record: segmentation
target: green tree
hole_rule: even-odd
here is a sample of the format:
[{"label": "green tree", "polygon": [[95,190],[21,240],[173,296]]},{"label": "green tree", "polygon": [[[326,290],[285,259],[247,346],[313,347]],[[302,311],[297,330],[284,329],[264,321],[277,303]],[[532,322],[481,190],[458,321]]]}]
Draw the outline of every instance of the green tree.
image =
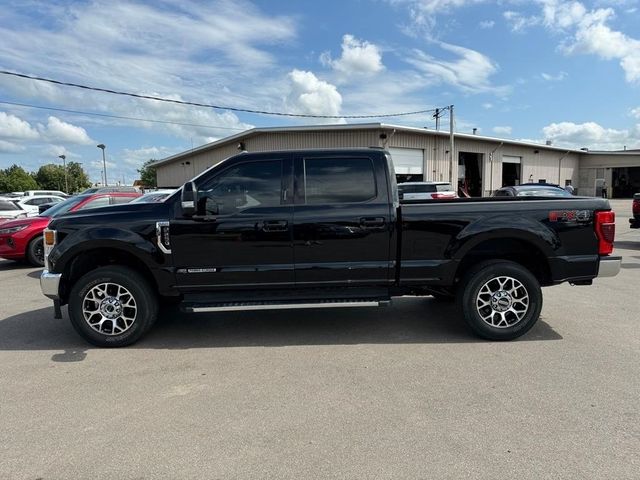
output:
[{"label": "green tree", "polygon": [[35,179],[21,167],[15,164],[4,170],[0,176],[0,191],[8,192],[17,191],[21,191],[37,189],[38,185]]},{"label": "green tree", "polygon": [[0,169],[0,194],[8,192],[7,181],[7,176],[4,169]]},{"label": "green tree", "polygon": [[75,162],[67,162],[67,170],[69,186],[69,193],[76,193],[89,188],[92,184],[87,174],[82,167],[82,164]]},{"label": "green tree", "polygon": [[[63,165],[48,164],[40,167],[34,176],[41,189],[60,190],[65,190],[65,171]],[[72,193],[81,191],[92,185],[89,179],[81,164],[76,162],[69,162],[66,164],[67,172],[67,177],[68,191],[65,193]]]},{"label": "green tree", "polygon": [[61,165],[47,164],[40,167],[34,175],[34,177],[41,189],[52,190],[65,190],[64,174],[64,170]]},{"label": "green tree", "polygon": [[143,164],[141,168],[137,170],[140,175],[140,179],[144,187],[149,188],[155,188],[157,185],[156,167],[152,164],[154,164],[156,160],[150,159]]}]

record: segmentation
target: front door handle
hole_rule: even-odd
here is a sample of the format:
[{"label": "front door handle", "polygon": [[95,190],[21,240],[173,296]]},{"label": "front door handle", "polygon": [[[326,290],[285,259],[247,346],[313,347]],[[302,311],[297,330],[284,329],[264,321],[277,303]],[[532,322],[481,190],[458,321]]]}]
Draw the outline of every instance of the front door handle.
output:
[{"label": "front door handle", "polygon": [[283,232],[288,231],[288,221],[284,220],[267,220],[265,221],[259,222],[256,224],[256,228],[265,232]]},{"label": "front door handle", "polygon": [[385,223],[385,218],[381,217],[364,217],[360,219],[360,224],[362,228],[369,229],[379,229],[385,226],[386,222]]}]

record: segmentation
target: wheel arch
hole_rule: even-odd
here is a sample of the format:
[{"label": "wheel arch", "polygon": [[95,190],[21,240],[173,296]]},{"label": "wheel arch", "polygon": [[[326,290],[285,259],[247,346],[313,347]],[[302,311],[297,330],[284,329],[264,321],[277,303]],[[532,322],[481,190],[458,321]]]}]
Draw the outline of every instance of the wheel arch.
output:
[{"label": "wheel arch", "polygon": [[73,256],[70,256],[60,269],[64,280],[65,287],[61,293],[62,304],[66,303],[69,293],[74,284],[84,275],[93,269],[105,266],[109,266],[122,265],[133,269],[139,273],[148,281],[150,286],[158,292],[159,282],[150,266],[128,248],[124,248],[116,243],[112,243],[106,245],[96,246],[77,251]]},{"label": "wheel arch", "polygon": [[483,262],[494,260],[508,260],[519,264],[528,269],[537,279],[542,286],[552,284],[551,268],[549,262],[550,248],[544,245],[538,240],[525,235],[518,235],[496,236],[477,238],[474,242],[470,243],[456,255],[458,266],[455,273],[455,279],[459,280],[473,267]]}]

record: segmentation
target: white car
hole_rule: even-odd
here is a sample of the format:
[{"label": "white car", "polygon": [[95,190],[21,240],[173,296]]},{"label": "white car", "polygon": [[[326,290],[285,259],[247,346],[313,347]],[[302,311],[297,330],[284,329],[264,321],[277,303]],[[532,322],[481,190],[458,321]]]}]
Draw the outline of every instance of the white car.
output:
[{"label": "white car", "polygon": [[8,220],[16,219],[21,218],[26,218],[28,216],[28,212],[15,203],[14,199],[6,198],[0,198],[0,224]]},{"label": "white car", "polygon": [[451,186],[450,182],[432,182],[408,182],[398,184],[398,190],[401,200],[419,200],[442,199],[450,199],[459,198],[456,192]]},{"label": "white car", "polygon": [[57,203],[61,202],[65,200],[65,198],[59,196],[49,195],[39,195],[37,196],[27,196],[17,199],[12,199],[12,201],[28,212],[28,216],[37,216],[39,213],[39,206],[46,203]]},{"label": "white car", "polygon": [[53,196],[65,198],[68,196],[63,191],[45,190],[28,190],[23,192],[23,196],[27,197],[42,196]]}]

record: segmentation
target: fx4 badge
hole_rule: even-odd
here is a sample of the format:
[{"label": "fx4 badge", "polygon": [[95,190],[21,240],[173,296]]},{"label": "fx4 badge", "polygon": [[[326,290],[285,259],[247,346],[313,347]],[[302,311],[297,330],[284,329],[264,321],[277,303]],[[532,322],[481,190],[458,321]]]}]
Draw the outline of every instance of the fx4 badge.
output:
[{"label": "fx4 badge", "polygon": [[591,218],[591,212],[588,210],[568,210],[566,211],[550,211],[548,217],[550,222],[558,222],[562,223],[575,222],[588,222]]}]

